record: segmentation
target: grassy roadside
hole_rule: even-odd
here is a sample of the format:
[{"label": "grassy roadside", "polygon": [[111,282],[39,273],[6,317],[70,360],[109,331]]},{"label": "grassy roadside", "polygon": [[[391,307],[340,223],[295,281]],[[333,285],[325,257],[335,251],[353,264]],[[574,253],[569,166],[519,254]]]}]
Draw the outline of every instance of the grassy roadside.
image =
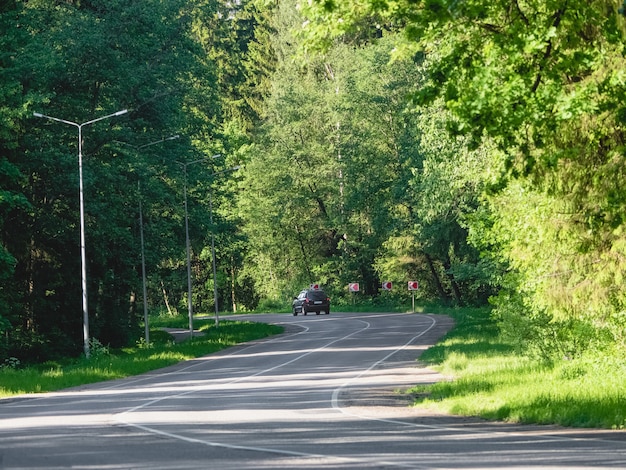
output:
[{"label": "grassy roadside", "polygon": [[92,357],[60,362],[50,362],[36,366],[24,367],[0,367],[0,397],[7,397],[21,394],[53,391],[75,386],[131,376],[175,364],[179,362],[212,353],[237,344],[281,333],[284,329],[278,326],[259,323],[234,321],[221,321],[219,328],[215,328],[213,320],[196,320],[193,327],[204,333],[190,341],[175,343],[169,334],[159,329],[160,327],[185,328],[189,324],[186,316],[165,319],[157,318],[151,324],[150,338],[152,345],[148,347],[141,343],[134,347],[111,351],[97,344],[92,347]]},{"label": "grassy roadside", "polygon": [[456,415],[477,416],[488,419],[524,423],[553,424],[575,427],[592,427],[610,429],[623,429],[626,425],[626,364],[619,358],[597,353],[571,360],[564,359],[547,362],[521,355],[499,337],[496,327],[490,319],[488,310],[474,309],[459,309],[448,313],[455,318],[457,326],[435,346],[426,351],[419,359],[453,380],[413,388],[409,391],[419,397],[415,404]]}]

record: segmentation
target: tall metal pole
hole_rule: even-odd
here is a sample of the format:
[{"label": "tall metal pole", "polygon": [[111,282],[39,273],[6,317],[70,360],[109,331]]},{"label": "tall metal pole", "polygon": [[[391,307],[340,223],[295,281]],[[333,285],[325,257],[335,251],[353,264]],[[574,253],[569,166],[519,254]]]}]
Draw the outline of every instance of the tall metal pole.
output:
[{"label": "tall metal pole", "polygon": [[190,338],[193,338],[193,318],[192,295],[191,263],[190,244],[188,213],[187,190],[187,164],[184,164],[184,201],[185,219],[186,241],[187,274],[188,280],[188,305],[189,327]]},{"label": "tall metal pole", "polygon": [[[193,339],[193,316],[192,293],[191,259],[191,253],[189,229],[188,204],[187,195],[187,167],[192,164],[203,162],[208,160],[210,158],[208,158],[204,158],[185,163],[181,162],[177,162],[184,168],[184,199],[185,221],[187,270],[188,284],[188,305],[189,327],[190,338]],[[216,158],[221,155],[213,155],[211,158]]]},{"label": "tall metal pole", "polygon": [[[192,294],[191,259],[189,229],[187,194],[187,166],[193,164],[222,156],[218,154],[208,158],[204,158],[185,163],[181,162],[176,162],[184,168],[184,198],[185,218],[186,240],[187,271],[188,281],[188,301],[189,323],[190,336],[193,337],[193,319]],[[215,324],[219,327],[219,319],[217,297],[217,285],[215,260],[214,229],[212,228],[212,263],[214,283]],[[238,170],[241,166],[237,166],[232,168],[211,174],[210,177],[229,171]],[[213,222],[212,199],[212,191],[210,194],[210,220],[211,226]]]},{"label": "tall metal pole", "polygon": [[[147,280],[145,262],[144,226],[143,224],[142,201],[140,186],[140,181],[138,181],[139,214],[140,234],[141,257],[142,271],[142,284],[143,302],[144,324],[144,334],[146,346],[150,345],[149,330],[148,299],[147,294]],[[170,140],[178,139],[180,135],[176,135],[165,138],[139,146],[135,146],[125,142],[117,141],[116,142],[132,147],[137,152],[142,149],[150,146]]]},{"label": "tall metal pole", "polygon": [[[217,328],[219,324],[218,291],[217,282],[216,266],[215,243],[214,241],[215,237],[215,229],[213,225],[213,206],[212,189],[209,194],[210,196],[209,203],[210,201],[210,212],[211,234],[212,269],[213,273],[214,293],[215,319],[215,324]],[[212,177],[219,174],[231,171],[235,171],[241,168],[240,166],[236,166],[231,168],[214,173],[210,175]]]},{"label": "tall metal pole", "polygon": [[80,124],[70,121],[49,116],[39,113],[32,113],[36,117],[43,118],[63,123],[74,126],[78,128],[78,141],[79,189],[80,236],[81,266],[81,281],[82,297],[84,353],[87,358],[90,356],[89,333],[89,321],[87,295],[86,262],[84,208],[83,184],[82,145],[82,127],[105,119],[122,115],[128,112],[124,109],[115,113],[91,120]]},{"label": "tall metal pole", "polygon": [[216,270],[215,247],[214,238],[214,234],[215,230],[213,224],[213,214],[212,193],[212,189],[209,194],[210,196],[209,203],[210,201],[210,213],[211,235],[211,241],[212,263],[214,295],[215,319],[215,323],[216,327],[219,327],[219,320],[218,297],[217,281]]},{"label": "tall metal pole", "polygon": [[79,196],[80,218],[80,242],[81,264],[82,305],[83,315],[83,329],[84,353],[87,358],[90,356],[89,331],[89,320],[88,309],[87,286],[86,259],[85,225],[84,206],[83,172],[82,157],[82,125],[78,125],[78,136],[79,154],[78,158],[79,170]]},{"label": "tall metal pole", "polygon": [[145,258],[144,235],[143,222],[142,203],[141,196],[140,183],[138,180],[139,204],[139,214],[140,236],[141,256],[142,278],[142,287],[144,319],[144,330],[146,347],[150,345],[149,330],[149,321],[147,299],[147,292],[146,273]]}]

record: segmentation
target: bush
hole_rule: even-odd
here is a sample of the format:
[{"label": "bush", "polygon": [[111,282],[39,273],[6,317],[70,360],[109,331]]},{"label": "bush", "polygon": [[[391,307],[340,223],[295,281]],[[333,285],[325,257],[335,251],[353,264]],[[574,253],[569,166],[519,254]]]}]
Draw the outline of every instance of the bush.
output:
[{"label": "bush", "polygon": [[255,311],[262,312],[286,312],[291,310],[291,300],[283,301],[279,299],[266,298],[260,301]]},{"label": "bush", "polygon": [[498,296],[492,299],[494,306],[494,317],[498,322],[504,339],[514,345],[520,352],[546,360],[578,357],[590,348],[601,348],[607,336],[605,331],[585,319],[577,318],[571,315],[558,319],[545,310],[536,308],[524,301],[521,294],[503,290]]}]

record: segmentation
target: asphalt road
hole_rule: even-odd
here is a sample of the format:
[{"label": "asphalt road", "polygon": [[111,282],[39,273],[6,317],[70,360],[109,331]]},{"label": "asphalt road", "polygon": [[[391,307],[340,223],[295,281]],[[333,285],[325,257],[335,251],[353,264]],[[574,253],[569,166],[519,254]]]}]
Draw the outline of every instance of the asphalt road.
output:
[{"label": "asphalt road", "polygon": [[408,406],[410,401],[397,390],[440,379],[436,374],[416,363],[415,358],[451,326],[446,316],[407,314],[334,314],[317,316],[268,315],[249,317],[253,320],[285,324],[288,333],[270,339],[254,342],[144,375],[48,394],[0,401],[0,468],[5,469],[296,469],[522,469],[626,468],[626,433],[594,430],[577,430],[543,426],[521,426],[429,414]]}]

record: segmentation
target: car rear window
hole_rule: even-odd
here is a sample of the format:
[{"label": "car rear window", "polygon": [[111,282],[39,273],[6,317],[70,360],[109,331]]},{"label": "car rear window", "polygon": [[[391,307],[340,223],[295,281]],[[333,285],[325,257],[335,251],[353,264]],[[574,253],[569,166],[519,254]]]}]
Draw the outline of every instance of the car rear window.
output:
[{"label": "car rear window", "polygon": [[324,291],[316,290],[318,291],[311,291],[308,293],[308,297],[313,300],[324,300],[328,297],[327,296]]}]

